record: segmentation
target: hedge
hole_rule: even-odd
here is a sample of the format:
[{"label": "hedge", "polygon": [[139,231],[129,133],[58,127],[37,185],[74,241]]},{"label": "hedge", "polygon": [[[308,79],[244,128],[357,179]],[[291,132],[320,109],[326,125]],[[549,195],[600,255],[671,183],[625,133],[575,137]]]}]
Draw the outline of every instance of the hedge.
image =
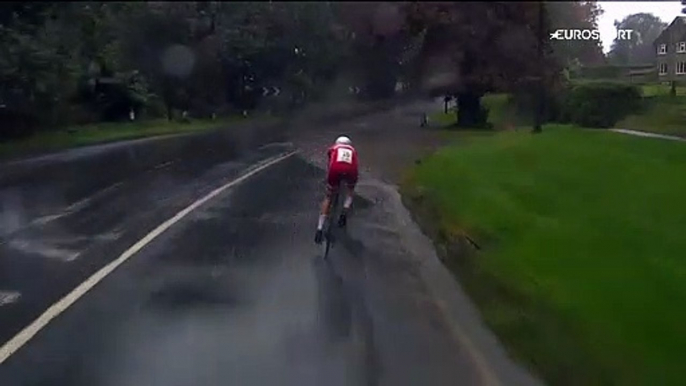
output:
[{"label": "hedge", "polygon": [[573,78],[594,79],[616,79],[622,76],[624,70],[622,67],[611,65],[602,65],[600,66],[582,67],[575,70],[571,74]]},{"label": "hedge", "polygon": [[561,114],[558,120],[564,122],[570,122],[584,127],[599,128],[608,128],[613,126],[624,117],[640,108],[642,97],[640,88],[635,85],[615,82],[594,82],[572,85],[566,92],[562,99]]}]

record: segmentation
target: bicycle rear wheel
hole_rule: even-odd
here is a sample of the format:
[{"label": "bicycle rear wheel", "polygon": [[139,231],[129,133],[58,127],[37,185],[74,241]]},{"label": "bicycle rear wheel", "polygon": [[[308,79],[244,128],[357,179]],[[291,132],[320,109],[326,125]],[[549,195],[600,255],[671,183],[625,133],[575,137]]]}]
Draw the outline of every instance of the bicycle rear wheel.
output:
[{"label": "bicycle rear wheel", "polygon": [[333,244],[334,240],[333,229],[334,231],[334,219],[336,218],[339,205],[340,187],[338,188],[335,193],[331,202],[330,203],[329,214],[327,219],[325,237],[325,247],[324,258],[328,257],[328,254]]}]

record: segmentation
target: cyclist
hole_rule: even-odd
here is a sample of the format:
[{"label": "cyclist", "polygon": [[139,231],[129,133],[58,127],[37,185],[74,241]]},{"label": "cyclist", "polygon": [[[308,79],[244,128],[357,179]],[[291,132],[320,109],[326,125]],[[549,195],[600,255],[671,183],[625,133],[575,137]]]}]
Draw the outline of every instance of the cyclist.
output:
[{"label": "cyclist", "polygon": [[323,227],[329,213],[330,201],[334,194],[337,190],[341,182],[346,182],[348,187],[342,211],[337,224],[341,227],[346,226],[347,213],[352,203],[354,190],[358,177],[358,164],[357,153],[350,139],[346,136],[341,136],[336,139],[335,144],[327,150],[328,161],[327,166],[327,194],[322,204],[315,237],[315,243],[321,243],[323,236]]}]

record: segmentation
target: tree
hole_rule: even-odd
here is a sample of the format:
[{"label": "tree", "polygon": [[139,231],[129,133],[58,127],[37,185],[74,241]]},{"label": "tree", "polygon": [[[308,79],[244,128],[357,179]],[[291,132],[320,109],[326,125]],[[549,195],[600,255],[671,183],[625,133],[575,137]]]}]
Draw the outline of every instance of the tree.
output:
[{"label": "tree", "polygon": [[660,18],[648,13],[638,13],[626,17],[621,21],[615,21],[615,27],[618,29],[626,29],[633,30],[631,40],[614,40],[609,55],[609,59],[611,63],[621,65],[640,65],[652,63],[655,57],[652,43],[667,26]]},{"label": "tree", "polygon": [[[457,99],[458,126],[469,127],[481,127],[486,125],[487,111],[481,104],[481,97],[491,91],[511,91],[525,83],[549,82],[560,70],[550,54],[549,39],[539,39],[539,30],[548,36],[550,30],[545,9],[542,9],[543,23],[539,23],[540,7],[535,3],[516,3],[502,2],[486,3],[464,2],[460,3],[414,3],[408,7],[408,29],[416,34],[425,30],[426,35],[420,56],[423,76],[430,88],[454,95]],[[538,57],[539,49],[542,54],[539,60],[531,60]]]},{"label": "tree", "polygon": [[0,17],[7,23],[0,25],[0,100],[0,113],[4,128],[0,134],[0,138],[29,134],[36,125],[45,125],[52,126],[61,122],[69,115],[65,110],[69,103],[69,99],[75,90],[78,73],[78,56],[76,52],[77,41],[66,39],[61,33],[68,22],[59,16],[58,8],[48,4],[18,4],[8,3],[0,7]]},{"label": "tree", "polygon": [[350,67],[356,78],[363,82],[365,95],[373,99],[386,98],[394,94],[396,85],[403,71],[403,66],[408,60],[407,54],[412,37],[405,28],[405,5],[401,3],[381,2],[368,2],[366,3],[337,3],[337,10],[338,18],[350,36],[349,44],[351,49],[349,59]]},{"label": "tree", "polygon": [[[545,2],[550,21],[551,30],[564,29],[583,29],[594,30],[598,28],[597,19],[603,12],[595,1],[569,1],[567,2]],[[594,65],[598,65],[604,63],[604,57],[601,42],[592,40],[556,40],[551,42],[554,55],[559,61],[559,62],[567,67]]]},{"label": "tree", "polygon": [[[268,51],[261,63],[264,69],[261,73],[263,77],[268,78],[268,83],[280,83],[285,92],[293,98],[304,101],[323,98],[327,90],[327,85],[334,81],[336,76],[344,66],[344,57],[346,53],[345,36],[335,17],[335,5],[328,2],[313,2],[311,3],[280,3],[272,10],[272,21],[275,34],[271,39],[274,43],[272,50]],[[285,82],[276,81],[280,76]]]},{"label": "tree", "polygon": [[[107,2],[87,1],[61,4],[8,2],[0,4],[0,118],[18,133],[28,133],[28,126],[46,128],[69,123],[103,119],[122,119],[132,109],[159,115],[165,113],[170,120],[175,110],[187,110],[193,115],[207,115],[232,109],[253,109],[263,102],[263,87],[279,86],[281,101],[290,98],[293,106],[324,97],[339,77],[346,72],[357,74],[373,97],[391,96],[403,64],[411,60],[398,6],[391,3],[375,3],[370,6],[328,2],[295,3],[221,2]],[[353,11],[353,19],[340,11]],[[0,139],[8,134],[4,127]]]}]

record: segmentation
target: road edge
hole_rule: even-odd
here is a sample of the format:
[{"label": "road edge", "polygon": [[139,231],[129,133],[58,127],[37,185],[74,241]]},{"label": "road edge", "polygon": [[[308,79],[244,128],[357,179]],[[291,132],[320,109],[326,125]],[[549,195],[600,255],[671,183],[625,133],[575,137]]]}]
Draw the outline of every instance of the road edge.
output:
[{"label": "road edge", "polygon": [[[441,242],[438,230],[428,226],[428,218],[418,213],[418,208],[402,187],[394,186],[391,193],[397,206],[396,213],[401,221],[410,225],[403,240],[407,248],[421,260],[420,274],[429,291],[434,295],[435,302],[448,323],[453,340],[468,352],[482,377],[484,385],[494,386],[509,385],[543,385],[542,381],[525,366],[510,355],[507,349],[493,331],[484,322],[476,305],[468,295],[460,281],[445,263],[446,245]],[[466,240],[461,240],[460,246],[466,252],[474,247]]]}]

